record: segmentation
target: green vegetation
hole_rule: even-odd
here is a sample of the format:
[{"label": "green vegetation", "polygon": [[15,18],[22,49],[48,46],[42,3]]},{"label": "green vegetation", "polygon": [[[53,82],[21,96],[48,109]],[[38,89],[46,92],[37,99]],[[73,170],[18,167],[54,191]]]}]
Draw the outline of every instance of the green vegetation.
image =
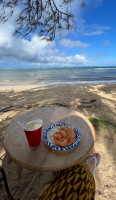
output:
[{"label": "green vegetation", "polygon": [[89,119],[95,128],[98,129],[99,127],[106,128],[109,126],[109,127],[113,128],[116,133],[116,125],[115,125],[108,121],[104,120],[102,120],[94,118],[91,118]]}]

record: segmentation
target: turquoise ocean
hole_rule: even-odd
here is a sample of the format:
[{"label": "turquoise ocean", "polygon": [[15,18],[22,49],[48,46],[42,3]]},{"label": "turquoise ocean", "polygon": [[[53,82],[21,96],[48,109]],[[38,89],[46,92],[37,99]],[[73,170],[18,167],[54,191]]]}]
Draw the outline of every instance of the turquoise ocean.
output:
[{"label": "turquoise ocean", "polygon": [[52,67],[26,68],[1,68],[0,71],[0,86],[22,85],[27,85],[31,84],[38,85],[43,85],[62,84],[76,84],[95,83],[115,82],[116,82],[116,67],[113,66],[109,67]]}]

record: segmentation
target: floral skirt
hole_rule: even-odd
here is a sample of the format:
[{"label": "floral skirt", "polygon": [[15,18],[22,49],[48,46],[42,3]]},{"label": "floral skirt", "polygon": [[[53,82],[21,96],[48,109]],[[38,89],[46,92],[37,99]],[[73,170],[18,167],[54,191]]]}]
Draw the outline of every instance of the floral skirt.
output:
[{"label": "floral skirt", "polygon": [[39,199],[40,200],[94,200],[95,198],[95,182],[94,178],[91,173],[88,166],[85,164],[79,164],[70,168],[56,172],[54,172],[54,175],[52,180]]}]

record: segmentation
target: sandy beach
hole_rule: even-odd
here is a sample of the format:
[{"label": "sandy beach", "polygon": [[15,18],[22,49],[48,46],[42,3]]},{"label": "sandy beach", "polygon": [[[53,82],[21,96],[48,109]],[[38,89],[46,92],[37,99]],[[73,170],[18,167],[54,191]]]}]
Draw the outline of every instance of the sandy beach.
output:
[{"label": "sandy beach", "polygon": [[[96,200],[115,200],[116,194],[116,178],[115,174],[116,168],[116,158],[115,154],[116,150],[115,143],[116,145],[116,83],[105,83],[100,84],[88,84],[78,85],[80,84],[54,85],[50,86],[44,85],[39,86],[37,85],[13,86],[0,86],[0,152],[0,164],[5,170],[7,175],[8,181],[9,186],[11,193],[16,200],[20,200],[29,182],[36,173],[20,167],[13,162],[6,154],[3,145],[3,140],[5,132],[7,127],[15,118],[24,113],[31,110],[44,106],[56,105],[61,106],[67,107],[71,109],[75,110],[85,115],[93,124],[95,128],[96,134],[96,142],[94,147],[93,152],[99,152],[102,158],[101,163],[98,168],[95,175],[96,187]],[[41,193],[43,189],[49,182],[52,177],[52,173],[50,172],[42,173],[41,171],[38,175],[35,181],[31,187],[25,199],[37,200]],[[6,200],[8,199],[5,191],[4,184],[0,182],[0,200]]]}]

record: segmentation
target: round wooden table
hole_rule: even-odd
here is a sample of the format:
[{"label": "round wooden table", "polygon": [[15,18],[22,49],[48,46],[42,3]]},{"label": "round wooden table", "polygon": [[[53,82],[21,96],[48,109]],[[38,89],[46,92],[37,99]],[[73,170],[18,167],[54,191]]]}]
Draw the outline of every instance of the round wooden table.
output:
[{"label": "round wooden table", "polygon": [[[89,120],[83,115],[73,110],[63,107],[53,106],[49,106],[51,107],[42,107],[38,109],[27,112],[20,116],[16,119],[8,126],[4,139],[4,146],[7,153],[11,159],[19,165],[28,169],[35,171],[56,171],[64,169],[72,166],[81,161],[89,154],[91,150],[94,145],[95,139],[95,132],[93,127]],[[43,140],[43,137],[39,147],[31,147],[29,146],[24,132],[22,128],[17,122],[18,120],[22,123],[26,120],[31,119],[29,118],[36,117],[42,119],[43,121],[43,132],[50,124],[58,122],[66,122],[73,125],[77,127],[81,134],[81,140],[79,145],[73,149],[72,150],[62,151],[56,151],[52,149],[45,144]]]}]

